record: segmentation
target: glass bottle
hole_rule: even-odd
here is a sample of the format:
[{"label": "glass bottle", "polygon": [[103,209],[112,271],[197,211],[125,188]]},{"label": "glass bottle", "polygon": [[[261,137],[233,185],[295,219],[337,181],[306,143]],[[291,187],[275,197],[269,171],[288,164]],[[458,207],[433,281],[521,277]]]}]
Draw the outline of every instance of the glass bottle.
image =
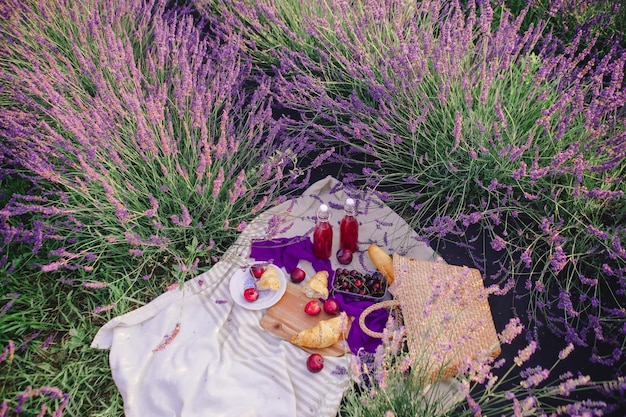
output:
[{"label": "glass bottle", "polygon": [[344,209],[345,213],[340,224],[340,249],[347,249],[354,253],[357,251],[358,245],[358,222],[356,218],[356,211],[355,202],[352,198],[348,198],[345,203]]},{"label": "glass bottle", "polygon": [[331,255],[333,234],[332,226],[329,221],[330,219],[330,214],[328,206],[322,203],[317,212],[317,220],[313,236],[313,251],[316,258],[321,259],[329,259]]}]

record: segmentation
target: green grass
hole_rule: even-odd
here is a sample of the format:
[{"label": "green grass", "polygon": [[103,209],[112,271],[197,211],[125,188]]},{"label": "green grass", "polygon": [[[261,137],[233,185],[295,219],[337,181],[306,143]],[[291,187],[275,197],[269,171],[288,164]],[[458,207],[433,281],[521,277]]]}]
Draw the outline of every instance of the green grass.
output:
[{"label": "green grass", "polygon": [[[0,365],[0,391],[12,410],[16,404],[15,398],[29,387],[36,388],[52,386],[71,396],[63,415],[106,416],[118,416],[122,414],[122,404],[120,395],[113,381],[108,362],[108,351],[93,349],[89,346],[100,326],[113,317],[140,307],[160,294],[163,290],[156,280],[131,282],[122,282],[119,277],[127,275],[123,270],[97,273],[99,281],[114,283],[104,289],[90,289],[61,282],[71,280],[80,283],[83,278],[81,272],[66,272],[58,274],[43,274],[28,267],[33,257],[23,256],[12,263],[18,268],[10,274],[5,271],[0,306],[12,299],[11,294],[19,294],[14,302],[0,318],[0,346],[5,347],[10,339],[15,343],[15,354],[12,360],[5,359]],[[23,415],[35,415],[45,402],[53,410],[60,402],[42,396],[25,401]],[[114,308],[99,314],[92,313],[95,307],[117,302]]]}]

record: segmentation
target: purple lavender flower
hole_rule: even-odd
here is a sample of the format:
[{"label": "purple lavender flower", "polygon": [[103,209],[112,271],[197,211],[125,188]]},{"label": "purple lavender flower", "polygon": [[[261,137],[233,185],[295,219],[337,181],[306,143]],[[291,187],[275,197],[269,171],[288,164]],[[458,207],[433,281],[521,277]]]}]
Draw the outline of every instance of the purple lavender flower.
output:
[{"label": "purple lavender flower", "polygon": [[0,363],[6,360],[11,361],[14,359],[15,345],[13,341],[12,340],[8,340],[7,344],[3,349],[2,353],[0,355]]},{"label": "purple lavender flower", "polygon": [[449,233],[453,232],[456,227],[456,222],[449,216],[441,216],[443,217],[438,217],[433,220],[433,225],[424,228],[425,232],[434,234],[438,237],[445,237]]},{"label": "purple lavender flower", "polygon": [[247,188],[244,182],[246,179],[246,174],[242,169],[239,173],[236,179],[232,190],[228,190],[229,198],[230,203],[232,204],[247,192]]},{"label": "purple lavender flower", "polygon": [[139,257],[143,256],[143,251],[139,249],[135,249],[131,248],[130,250],[129,248],[129,254],[135,257]]},{"label": "purple lavender flower", "polygon": [[568,258],[564,250],[561,245],[557,245],[554,250],[550,258],[550,263],[551,267],[555,274],[558,274],[565,267],[568,262]]},{"label": "purple lavender flower", "polygon": [[13,293],[6,294],[12,298],[9,301],[4,304],[0,310],[0,317],[6,313],[11,307],[18,298],[20,294],[13,292]]},{"label": "purple lavender flower", "polygon": [[151,194],[149,194],[148,197],[150,201],[151,207],[151,208],[145,211],[146,216],[149,217],[154,217],[157,213],[157,211],[159,207],[158,200]]},{"label": "purple lavender flower", "polygon": [[93,309],[93,314],[100,314],[103,312],[113,309],[116,305],[118,303],[113,302],[107,305],[99,306],[98,306]]},{"label": "purple lavender flower", "polygon": [[537,341],[531,341],[528,346],[523,349],[519,350],[517,356],[515,356],[514,361],[517,366],[521,366],[524,363],[530,359],[530,358],[535,352],[538,346]]},{"label": "purple lavender flower", "polygon": [[491,240],[490,244],[492,248],[496,251],[501,251],[507,248],[507,242],[500,236],[496,236],[495,238]]},{"label": "purple lavender flower", "polygon": [[531,254],[531,250],[532,249],[528,248],[520,255],[520,259],[524,264],[526,268],[530,268],[532,264],[533,260]]},{"label": "purple lavender flower", "polygon": [[110,285],[106,282],[86,281],[82,283],[83,288],[94,289],[99,289],[106,288]]},{"label": "purple lavender flower", "polygon": [[218,196],[222,186],[224,179],[224,172],[223,167],[220,167],[217,178],[213,181],[213,188],[212,195],[215,200]]},{"label": "purple lavender flower", "polygon": [[520,376],[524,379],[519,384],[526,389],[537,386],[547,379],[550,374],[550,370],[546,369],[541,366],[535,366],[537,367],[527,368],[520,372]]},{"label": "purple lavender flower", "polygon": [[499,334],[499,338],[501,343],[509,344],[521,333],[524,327],[521,323],[520,318],[512,318],[506,326],[504,330]]},{"label": "purple lavender flower", "polygon": [[39,348],[41,349],[45,349],[51,344],[54,339],[54,334],[51,334],[43,341]]},{"label": "purple lavender flower", "polygon": [[243,232],[247,227],[248,226],[247,222],[243,221],[237,225],[237,232]]},{"label": "purple lavender flower", "polygon": [[181,205],[181,212],[182,210],[181,218],[181,222],[183,227],[187,227],[190,226],[192,221],[191,216],[186,206],[182,204]]},{"label": "purple lavender flower", "polygon": [[151,351],[156,352],[157,352],[165,349],[173,340],[178,334],[180,330],[181,325],[180,323],[176,323],[176,325],[171,333],[166,335],[164,338],[163,342],[162,342]]}]

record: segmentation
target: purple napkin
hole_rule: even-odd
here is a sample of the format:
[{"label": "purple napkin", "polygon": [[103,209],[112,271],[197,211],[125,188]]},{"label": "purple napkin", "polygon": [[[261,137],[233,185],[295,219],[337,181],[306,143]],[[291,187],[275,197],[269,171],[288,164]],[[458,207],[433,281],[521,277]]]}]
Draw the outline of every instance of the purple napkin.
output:
[{"label": "purple napkin", "polygon": [[313,247],[310,238],[303,236],[298,236],[293,238],[279,238],[270,240],[254,241],[251,247],[251,257],[257,260],[264,261],[272,260],[275,265],[282,267],[290,274],[294,268],[296,268],[300,260],[305,260],[309,261],[316,272],[323,270],[329,271],[329,283],[334,274],[330,260],[321,260],[316,258],[313,253]]},{"label": "purple napkin", "polygon": [[[331,290],[334,274],[330,260],[319,260],[313,254],[312,242],[308,236],[299,236],[291,238],[281,238],[252,242],[250,257],[260,261],[270,261],[279,267],[284,267],[288,274],[297,266],[300,260],[309,261],[316,272],[326,270],[329,274],[329,290]],[[356,354],[361,348],[368,352],[374,352],[377,346],[381,344],[381,340],[370,337],[362,331],[358,323],[359,315],[374,302],[358,300],[338,293],[334,296],[343,311],[355,318],[348,335],[347,342],[352,352]],[[381,309],[373,312],[368,316],[365,323],[369,329],[379,332],[383,330],[387,322],[388,314],[387,310]]]},{"label": "purple napkin", "polygon": [[[373,302],[355,299],[336,292],[334,296],[343,311],[349,315],[355,317],[355,319],[348,334],[347,342],[352,352],[356,354],[361,347],[367,352],[375,352],[376,348],[382,343],[381,339],[372,338],[363,332],[359,325],[359,318],[361,314],[365,309],[373,304]],[[368,329],[378,332],[382,332],[386,325],[389,313],[384,309],[374,311],[367,316],[365,323]]]}]

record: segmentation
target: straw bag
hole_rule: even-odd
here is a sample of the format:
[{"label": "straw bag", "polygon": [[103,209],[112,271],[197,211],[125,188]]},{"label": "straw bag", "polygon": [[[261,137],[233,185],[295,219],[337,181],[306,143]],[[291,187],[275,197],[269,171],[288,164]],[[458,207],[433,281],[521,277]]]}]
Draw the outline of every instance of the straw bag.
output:
[{"label": "straw bag", "polygon": [[372,305],[360,315],[359,324],[362,330],[371,337],[382,338],[382,333],[372,331],[365,324],[365,318],[373,311],[383,308],[399,308],[406,331],[407,346],[414,365],[421,364],[431,379],[435,380],[448,378],[456,374],[463,361],[483,355],[497,357],[500,353],[500,346],[480,272],[474,269],[408,258],[394,254],[393,261],[395,280],[395,298]]}]

